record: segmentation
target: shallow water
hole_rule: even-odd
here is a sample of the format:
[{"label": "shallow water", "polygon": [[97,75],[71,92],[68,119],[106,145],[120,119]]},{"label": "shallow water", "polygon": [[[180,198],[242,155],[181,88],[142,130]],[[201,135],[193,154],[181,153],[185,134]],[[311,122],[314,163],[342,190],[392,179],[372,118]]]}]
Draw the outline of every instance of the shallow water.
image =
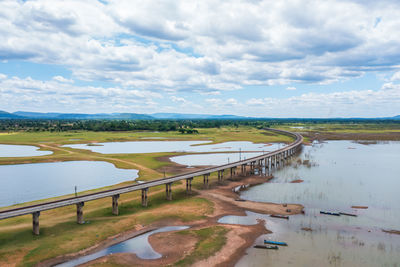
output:
[{"label": "shallow water", "polygon": [[149,236],[156,233],[174,231],[188,229],[188,226],[169,226],[167,227],[163,227],[133,238],[127,240],[109,247],[98,252],[69,261],[55,266],[60,267],[71,267],[79,265],[87,262],[110,254],[119,253],[135,253],[139,258],[144,259],[157,259],[163,256],[156,252],[152,247],[148,241]]},{"label": "shallow water", "polygon": [[0,165],[0,206],[7,206],[19,203],[59,196],[74,193],[76,185],[78,192],[111,185],[127,181],[135,180],[138,176],[138,170],[117,169],[113,164],[106,162],[84,161],[71,161],[69,162],[44,163],[9,165]]},{"label": "shallow water", "polygon": [[186,165],[190,167],[193,166],[206,166],[221,165],[237,161],[242,160],[261,155],[264,153],[262,152],[245,152],[241,153],[222,153],[200,154],[186,155],[171,157],[170,159],[171,161],[182,165]]},{"label": "shallow water", "polygon": [[19,145],[12,145],[0,144],[0,157],[24,157],[41,156],[53,154],[53,152],[51,151],[39,151],[40,148],[35,146]]},{"label": "shallow water", "polygon": [[[249,200],[282,203],[299,203],[305,205],[305,215],[290,216],[288,221],[248,212],[246,217],[240,218],[233,216],[220,220],[237,224],[255,223],[257,218],[267,219],[267,228],[272,230],[273,234],[261,236],[256,242],[261,244],[264,238],[288,242],[290,246],[274,251],[249,248],[245,256],[238,262],[236,266],[284,266],[288,265],[299,266],[393,266],[400,265],[400,236],[391,234],[383,233],[381,229],[400,229],[400,195],[398,191],[400,187],[400,142],[379,143],[372,145],[364,145],[347,141],[332,141],[322,144],[315,144],[311,147],[305,147],[300,157],[305,164],[293,164],[275,172],[275,177],[271,182],[254,187],[242,193],[241,197]],[[359,217],[320,215],[319,210],[354,212]],[[364,205],[370,207],[365,210],[352,209],[351,205]],[[297,179],[303,179],[304,183],[288,183]],[[303,227],[311,227],[312,232],[302,230]]]},{"label": "shallow water", "polygon": [[234,152],[243,151],[272,151],[277,149],[277,147],[282,147],[284,144],[257,144],[246,141],[236,141],[217,144],[206,144],[212,141],[134,141],[130,142],[115,142],[97,143],[93,146],[86,144],[76,144],[66,145],[64,146],[79,149],[86,149],[94,152],[106,154],[131,153],[147,153],[170,152],[227,152],[236,151]]}]

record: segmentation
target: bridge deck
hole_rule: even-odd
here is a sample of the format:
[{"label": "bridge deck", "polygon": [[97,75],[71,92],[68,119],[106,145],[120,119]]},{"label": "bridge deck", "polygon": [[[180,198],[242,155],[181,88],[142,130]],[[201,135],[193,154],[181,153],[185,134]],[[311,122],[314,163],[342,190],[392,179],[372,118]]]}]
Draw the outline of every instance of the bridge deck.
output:
[{"label": "bridge deck", "polygon": [[74,197],[32,205],[0,211],[0,219],[4,219],[43,211],[47,210],[94,200],[139,190],[156,186],[167,184],[186,179],[227,169],[247,164],[252,162],[270,157],[300,146],[303,142],[303,138],[300,134],[274,129],[266,129],[268,130],[292,136],[296,138],[294,142],[278,150],[244,160],[231,163],[214,167],[206,168],[198,171],[190,172],[183,174],[146,182],[139,184],[131,185],[114,189],[106,190],[99,192],[88,194],[82,196]]}]

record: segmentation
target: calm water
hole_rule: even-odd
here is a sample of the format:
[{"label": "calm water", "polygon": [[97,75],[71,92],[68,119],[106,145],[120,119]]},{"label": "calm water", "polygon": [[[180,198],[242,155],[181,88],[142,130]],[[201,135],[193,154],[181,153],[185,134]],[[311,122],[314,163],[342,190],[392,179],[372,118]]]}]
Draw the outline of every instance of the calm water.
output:
[{"label": "calm water", "polygon": [[[238,262],[236,266],[284,266],[288,265],[299,266],[400,266],[400,236],[383,233],[380,229],[400,229],[400,179],[400,142],[393,142],[370,145],[364,145],[346,141],[333,141],[321,144],[315,144],[311,147],[305,147],[301,155],[302,164],[294,163],[274,173],[275,177],[271,182],[254,187],[242,193],[242,198],[250,200],[281,203],[299,203],[305,206],[305,215],[291,216],[288,221],[248,212],[246,217],[231,216],[220,220],[222,222],[240,224],[254,224],[257,217],[267,219],[267,228],[272,230],[273,234],[261,236],[256,242],[262,243],[263,239],[269,239],[288,242],[290,246],[274,251],[267,251],[250,248],[247,255]],[[340,211],[355,213],[358,217],[320,215],[319,210]],[[351,205],[364,205],[370,207],[365,210],[352,209]],[[304,183],[288,183],[296,179],[303,179]],[[312,232],[301,230],[302,226],[313,228]]]},{"label": "calm water", "polygon": [[68,262],[61,264],[55,266],[60,267],[71,267],[79,265],[87,262],[110,254],[119,253],[135,253],[139,258],[144,259],[157,259],[163,256],[156,252],[152,247],[148,241],[149,236],[156,233],[174,231],[188,229],[188,226],[167,226],[169,227],[164,227],[130,239],[120,243],[114,245],[95,253],[72,260]]},{"label": "calm water", "polygon": [[34,146],[20,145],[10,145],[0,144],[0,157],[23,157],[40,156],[49,155],[53,153],[52,151],[38,151],[39,147]]},{"label": "calm water", "polygon": [[138,170],[117,169],[113,164],[106,162],[84,161],[73,161],[69,162],[45,163],[9,165],[0,165],[0,206],[7,206],[19,203],[59,196],[74,193],[74,187],[77,186],[78,191],[83,191],[116,184],[127,181],[134,180],[138,177]]},{"label": "calm water", "polygon": [[89,146],[86,144],[78,144],[66,145],[64,146],[79,149],[85,149],[100,153],[106,154],[129,153],[146,153],[169,152],[216,152],[245,151],[270,151],[274,150],[279,146],[284,146],[281,144],[257,144],[246,141],[240,141],[228,142],[217,144],[207,144],[212,141],[135,141],[131,142],[116,142],[98,143],[95,145]]},{"label": "calm water", "polygon": [[171,157],[170,160],[176,163],[189,166],[202,166],[221,165],[257,156],[263,154],[263,152],[244,152],[242,153],[224,153],[200,154],[186,155]]}]

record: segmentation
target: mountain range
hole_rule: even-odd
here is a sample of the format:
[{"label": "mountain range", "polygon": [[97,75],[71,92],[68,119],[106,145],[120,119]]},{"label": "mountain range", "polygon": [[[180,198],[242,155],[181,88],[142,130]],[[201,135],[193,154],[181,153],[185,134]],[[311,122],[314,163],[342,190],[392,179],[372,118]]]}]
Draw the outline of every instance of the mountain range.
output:
[{"label": "mountain range", "polygon": [[[0,119],[39,119],[70,120],[81,120],[108,119],[141,120],[166,119],[178,120],[187,119],[212,119],[216,120],[221,119],[221,120],[238,119],[258,119],[254,117],[248,117],[232,115],[223,115],[201,114],[192,114],[170,113],[136,114],[138,113],[99,113],[95,114],[75,113],[49,113],[33,112],[19,111],[11,113],[4,111],[0,111]],[[398,116],[391,117],[369,118],[372,119],[379,119],[400,120],[400,115],[396,115]],[[365,118],[347,118],[350,119],[367,119]],[[344,119],[342,118],[331,118],[334,119]],[[260,119],[265,119],[263,118],[257,118]]]}]

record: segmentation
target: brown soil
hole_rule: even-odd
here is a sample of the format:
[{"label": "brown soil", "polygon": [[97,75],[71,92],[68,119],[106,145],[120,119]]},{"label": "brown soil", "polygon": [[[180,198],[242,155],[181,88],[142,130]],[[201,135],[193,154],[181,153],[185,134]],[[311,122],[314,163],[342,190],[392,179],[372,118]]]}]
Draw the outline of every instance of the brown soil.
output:
[{"label": "brown soil", "polygon": [[[286,204],[264,203],[249,201],[235,201],[239,196],[231,190],[235,187],[244,184],[254,185],[269,181],[270,177],[250,176],[237,181],[224,181],[225,185],[219,185],[213,184],[211,189],[196,191],[200,197],[205,198],[213,202],[214,206],[213,213],[205,219],[188,223],[171,219],[160,221],[154,224],[144,227],[137,225],[132,230],[110,237],[106,240],[94,246],[73,254],[65,255],[42,262],[37,266],[51,266],[69,260],[96,252],[104,248],[131,238],[163,226],[178,225],[187,225],[191,227],[190,229],[199,229],[218,225],[226,227],[230,230],[226,236],[227,242],[220,251],[206,259],[198,262],[195,266],[233,266],[243,255],[246,249],[252,245],[257,237],[263,234],[271,232],[264,228],[264,224],[261,220],[257,225],[248,226],[240,225],[228,225],[218,223],[218,219],[227,215],[235,215],[244,216],[246,210],[266,214],[278,214],[285,215],[302,213],[303,205],[293,204]],[[175,232],[166,232],[149,236],[149,242],[156,251],[163,255],[160,259],[152,260],[142,260],[135,255],[130,253],[120,253],[103,257],[87,263],[81,266],[95,266],[100,263],[110,262],[130,266],[152,266],[169,265],[183,258],[193,251],[197,240],[194,236],[180,235]]]},{"label": "brown soil", "polygon": [[301,179],[297,179],[290,182],[291,183],[301,183],[305,181]]},{"label": "brown soil", "polygon": [[351,208],[356,209],[368,209],[368,206],[351,206]]},{"label": "brown soil", "polygon": [[328,140],[394,140],[392,141],[400,140],[400,132],[367,133],[346,133],[324,132],[317,132],[311,131],[309,132],[304,132],[300,133],[305,137],[308,137],[311,141],[317,140],[321,141]]},{"label": "brown soil", "polygon": [[391,234],[395,234],[400,235],[400,231],[398,230],[386,230],[382,229],[383,232]]}]

